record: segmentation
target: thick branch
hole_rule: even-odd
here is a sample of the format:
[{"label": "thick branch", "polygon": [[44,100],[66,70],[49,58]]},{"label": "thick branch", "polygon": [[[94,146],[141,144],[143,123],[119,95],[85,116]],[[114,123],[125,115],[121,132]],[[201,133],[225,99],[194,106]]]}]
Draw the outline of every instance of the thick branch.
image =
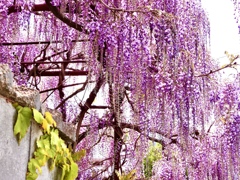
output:
[{"label": "thick branch", "polygon": [[[35,62],[23,62],[20,64],[26,65],[41,64],[57,64],[62,63],[60,64],[71,63],[71,64],[74,63],[85,63],[89,61],[78,60],[76,61],[69,61],[71,62],[67,61],[42,61],[45,59],[40,59],[42,60],[39,60]],[[47,56],[46,58],[47,60],[51,60],[49,59],[50,57],[51,59],[52,55],[51,57],[49,56],[49,58],[48,58]]]},{"label": "thick branch", "polygon": [[76,143],[74,149],[75,150],[77,143],[79,140],[78,138],[80,130],[81,125],[86,112],[88,111],[91,106],[91,105],[96,97],[104,81],[104,77],[101,75],[100,75],[94,88],[91,92],[83,107],[82,106],[81,111],[77,118],[78,126],[77,124],[76,134],[77,140],[76,138]]},{"label": "thick branch", "polygon": [[63,22],[70,27],[71,27],[77,30],[86,34],[90,33],[85,29],[84,28],[83,26],[71,20],[65,16],[59,11],[58,7],[54,6],[51,4],[51,0],[45,0],[46,3],[51,12],[59,19]]},{"label": "thick branch", "polygon": [[[46,11],[50,11],[49,6],[48,8],[47,4],[35,4],[35,6],[34,4],[30,10],[30,12],[36,13],[37,12]],[[22,12],[24,9],[28,9],[28,8],[26,5],[25,7],[23,6],[12,5],[14,6],[9,6],[8,9],[8,15],[12,13]],[[70,11],[69,5],[68,4],[64,10],[65,13],[69,13]],[[81,13],[79,12],[78,12],[75,8],[74,13]]]},{"label": "thick branch", "polygon": [[[144,131],[140,129],[142,128],[138,125],[134,125],[127,123],[122,122],[121,124],[120,122],[120,126],[123,128],[126,128],[134,130],[148,138],[150,140],[155,141],[153,142],[157,142],[161,144],[163,145],[161,146],[165,146],[167,144],[164,140],[164,139],[155,138],[150,136],[150,135],[143,132]],[[161,134],[160,135],[162,136],[167,139],[169,138],[165,137]]]},{"label": "thick branch", "polygon": [[[125,129],[125,128],[134,130],[135,131],[148,138],[148,139],[159,143],[163,145],[161,146],[165,146],[171,142],[172,142],[173,139],[176,139],[176,136],[168,137],[167,137],[162,133],[161,133],[156,130],[151,130],[152,133],[156,133],[163,137],[164,138],[155,138],[150,136],[149,134],[143,133],[143,131],[140,126],[141,125],[135,125],[123,122],[119,123],[121,129]],[[104,121],[100,120],[99,122],[98,129],[102,129],[104,128],[111,127],[115,128],[116,126],[113,121]],[[81,141],[77,141],[78,144]],[[86,126],[89,127],[90,127],[90,125]],[[79,138],[80,140],[80,135]],[[112,116],[111,117],[112,119]]]},{"label": "thick branch", "polygon": [[[45,11],[49,11],[49,9],[47,5],[45,4],[37,4],[33,5],[33,6],[31,10],[31,12]],[[24,8],[25,7],[19,6],[9,6],[8,9],[8,15],[12,13],[21,12]]]},{"label": "thick branch", "polygon": [[[65,71],[65,75],[68,76],[84,76],[88,75],[88,71],[74,70],[76,71]],[[39,72],[38,70],[37,75],[42,76],[59,76],[59,73],[61,73],[61,71],[47,71]],[[32,74],[28,75],[31,76],[35,76]]]},{"label": "thick branch", "polygon": [[110,107],[109,106],[99,105],[91,105],[91,107],[89,108],[94,109],[110,109]]},{"label": "thick branch", "polygon": [[[0,46],[12,46],[27,45],[33,45],[48,44],[63,43],[63,41],[34,41],[30,42],[4,42],[0,43]],[[88,39],[82,39],[78,40],[73,40],[70,42],[86,42],[90,40]]]}]

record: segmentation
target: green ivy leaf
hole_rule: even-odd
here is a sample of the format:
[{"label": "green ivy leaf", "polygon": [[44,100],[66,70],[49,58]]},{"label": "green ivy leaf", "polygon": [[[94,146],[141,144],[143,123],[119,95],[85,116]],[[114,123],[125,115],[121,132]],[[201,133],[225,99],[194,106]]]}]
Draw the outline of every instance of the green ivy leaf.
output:
[{"label": "green ivy leaf", "polygon": [[78,165],[74,162],[72,161],[71,163],[70,170],[66,172],[64,179],[65,180],[73,180],[77,178],[78,174]]},{"label": "green ivy leaf", "polygon": [[36,173],[32,172],[28,172],[27,175],[26,180],[36,180],[38,176],[39,175],[35,172]]},{"label": "green ivy leaf", "polygon": [[44,154],[43,154],[38,151],[37,152],[33,154],[35,154],[35,159],[39,160],[38,161],[39,166],[41,166],[41,167],[45,165],[48,160],[48,157]]},{"label": "green ivy leaf", "polygon": [[63,165],[62,168],[61,180],[65,180],[64,179],[66,172],[67,168],[66,165]]},{"label": "green ivy leaf", "polygon": [[62,149],[70,150],[67,148],[67,146],[63,140],[61,139],[60,138],[60,143],[59,143]]},{"label": "green ivy leaf", "polygon": [[[38,159],[33,158],[29,160],[31,161],[29,163],[33,170],[35,167],[35,173],[37,169],[40,174],[42,173],[42,170],[39,162]],[[29,171],[31,172],[30,169]]]},{"label": "green ivy leaf", "polygon": [[14,126],[14,135],[18,136],[17,137],[18,143],[20,143],[20,142],[24,136],[25,136],[30,125],[30,122],[32,118],[32,112],[30,108],[26,107],[17,106],[16,108],[18,111],[17,120]]},{"label": "green ivy leaf", "polygon": [[17,111],[21,108],[23,107],[21,106],[17,103],[16,102],[12,104]]},{"label": "green ivy leaf", "polygon": [[51,139],[51,143],[52,145],[56,145],[56,147],[59,143],[60,138],[59,137],[59,133],[57,129],[56,130],[52,130],[50,133]]},{"label": "green ivy leaf", "polygon": [[37,123],[42,124],[44,119],[43,115],[37,110],[33,108],[33,114],[34,118]]},{"label": "green ivy leaf", "polygon": [[52,116],[50,112],[45,112],[45,118],[50,125],[56,127],[56,123],[54,119],[53,120]]},{"label": "green ivy leaf", "polygon": [[46,131],[49,135],[50,131],[50,126],[45,118],[44,120],[43,118],[42,123],[42,127],[45,133]]},{"label": "green ivy leaf", "polygon": [[36,173],[36,168],[32,162],[30,161],[28,164],[28,171],[31,173]]},{"label": "green ivy leaf", "polygon": [[51,158],[55,158],[57,152],[55,147],[50,147],[52,148],[48,150],[48,157]]},{"label": "green ivy leaf", "polygon": [[34,153],[34,158],[30,159],[28,165],[27,180],[36,180],[38,176],[38,173],[42,173],[41,167],[45,165],[48,161],[50,170],[54,169],[56,166],[62,168],[62,175],[61,180],[73,180],[77,178],[78,172],[78,165],[74,161],[78,161],[86,154],[86,150],[82,150],[73,154],[71,152],[67,147],[64,141],[59,137],[59,133],[57,129],[55,129],[56,123],[52,118],[50,112],[45,114],[46,120],[43,116],[38,110],[20,106],[17,104],[12,105],[17,109],[18,113],[18,117],[16,123],[14,127],[14,134],[19,136],[19,142],[23,138],[26,133],[29,126],[30,126],[30,122],[31,118],[35,118],[33,119],[42,126],[43,133],[40,137],[36,142],[37,148]]},{"label": "green ivy leaf", "polygon": [[42,140],[38,140],[37,143],[37,147],[41,149],[49,150],[50,148],[50,143],[48,139],[44,139]]}]

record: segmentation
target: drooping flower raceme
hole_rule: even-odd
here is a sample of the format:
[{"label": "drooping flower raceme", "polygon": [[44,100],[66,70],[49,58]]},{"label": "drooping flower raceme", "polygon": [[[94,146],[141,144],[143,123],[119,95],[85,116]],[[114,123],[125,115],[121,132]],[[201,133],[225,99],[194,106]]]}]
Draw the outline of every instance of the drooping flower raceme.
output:
[{"label": "drooping flower raceme", "polygon": [[[77,148],[86,148],[88,154],[79,165],[79,179],[102,179],[108,176],[116,177],[115,171],[121,170],[129,172],[133,169],[137,169],[137,176],[143,178],[142,167],[142,160],[147,151],[149,140],[161,143],[163,148],[163,158],[154,165],[153,177],[159,179],[181,179],[185,178],[194,179],[236,179],[239,171],[239,90],[237,84],[220,85],[217,80],[217,74],[211,72],[218,67],[209,55],[208,48],[210,27],[206,14],[201,6],[201,1],[195,0],[169,0],[157,1],[127,0],[67,1],[50,0],[40,1],[35,0],[27,1],[18,0],[14,3],[6,0],[0,0],[0,62],[9,64],[14,72],[16,81],[21,84],[37,88],[41,91],[43,101],[50,107],[62,110],[64,121],[78,123],[77,139],[78,143]],[[99,158],[94,157],[101,149],[103,153],[99,153]]]}]

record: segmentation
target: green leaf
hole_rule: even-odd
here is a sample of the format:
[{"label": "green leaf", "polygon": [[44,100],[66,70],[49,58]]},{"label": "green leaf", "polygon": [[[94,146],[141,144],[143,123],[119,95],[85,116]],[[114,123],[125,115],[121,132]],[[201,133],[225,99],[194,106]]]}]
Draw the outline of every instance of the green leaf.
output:
[{"label": "green leaf", "polygon": [[61,180],[65,180],[64,179],[66,172],[66,168],[67,170],[66,165],[63,165],[62,169]]},{"label": "green leaf", "polygon": [[36,173],[36,168],[32,162],[31,163],[31,159],[28,164],[28,171],[32,173]]},{"label": "green leaf", "polygon": [[78,165],[72,161],[71,163],[70,170],[66,172],[64,179],[65,180],[75,180],[77,178],[78,174]]},{"label": "green leaf", "polygon": [[51,158],[55,158],[57,152],[55,147],[50,147],[52,148],[48,150],[48,157]]},{"label": "green leaf", "polygon": [[[37,159],[31,158],[33,159],[30,159],[29,165],[31,168],[31,170],[33,170],[35,167],[35,171],[37,169],[40,174],[42,173],[41,167]],[[30,171],[30,168],[29,170],[30,172],[34,172],[32,171]]]},{"label": "green leaf", "polygon": [[86,150],[84,149],[81,150],[72,154],[72,158],[74,162],[77,162],[81,160],[86,154]]},{"label": "green leaf", "polygon": [[30,125],[30,122],[32,118],[32,112],[30,108],[26,107],[17,106],[18,111],[17,120],[14,126],[14,135],[18,136],[17,137],[18,143],[20,143],[20,142],[24,136],[25,136]]},{"label": "green leaf", "polygon": [[51,139],[51,144],[54,145],[58,145],[60,140],[59,135],[59,133],[57,129],[56,130],[52,130],[50,133]]},{"label": "green leaf", "polygon": [[41,148],[45,148],[50,149],[50,137],[49,136],[45,134],[46,135],[43,135],[39,138],[41,139],[38,139],[36,143],[37,143],[37,147]]},{"label": "green leaf", "polygon": [[42,123],[42,127],[45,133],[46,131],[49,135],[50,131],[50,126],[45,118],[44,120],[43,118]]},{"label": "green leaf", "polygon": [[[56,155],[55,160],[56,158],[56,164],[57,162],[59,166],[60,164],[60,166],[64,164],[66,164],[66,168],[68,168],[69,168],[67,164],[66,163],[66,157],[65,157],[61,154],[58,152]],[[67,170],[69,169],[65,169]]]},{"label": "green leaf", "polygon": [[54,127],[56,127],[56,123],[52,117],[51,113],[49,112],[45,112],[45,118],[50,125]]},{"label": "green leaf", "polygon": [[186,167],[185,172],[185,176],[188,177],[188,169]]},{"label": "green leaf", "polygon": [[17,103],[16,102],[12,104],[17,111],[21,108],[23,107],[17,104],[19,103]]},{"label": "green leaf", "polygon": [[44,119],[43,115],[37,110],[33,108],[33,114],[34,118],[37,123],[42,124]]},{"label": "green leaf", "polygon": [[34,153],[35,159],[37,159],[39,163],[40,166],[44,166],[46,162],[47,162],[49,158],[48,153],[49,155],[49,150],[44,149],[42,148],[38,148]]},{"label": "green leaf", "polygon": [[61,138],[59,142],[61,143],[59,143],[62,149],[67,149],[67,145],[65,143]]},{"label": "green leaf", "polygon": [[38,176],[39,175],[35,172],[36,173],[32,172],[28,172],[27,175],[26,180],[36,180]]},{"label": "green leaf", "polygon": [[136,170],[135,169],[126,174],[121,174],[120,172],[116,171],[117,177],[118,175],[119,180],[135,180],[136,178]]}]

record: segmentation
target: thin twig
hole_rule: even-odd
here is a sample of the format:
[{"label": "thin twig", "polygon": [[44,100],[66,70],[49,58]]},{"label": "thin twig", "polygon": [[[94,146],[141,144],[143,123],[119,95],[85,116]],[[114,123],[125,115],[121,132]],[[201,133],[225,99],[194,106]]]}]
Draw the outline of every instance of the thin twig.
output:
[{"label": "thin twig", "polygon": [[233,66],[238,64],[235,62],[234,61],[240,57],[238,56],[237,56],[233,59],[232,59],[230,63],[218,69],[214,70],[210,70],[210,72],[205,74],[197,75],[194,76],[196,77],[200,77],[209,76],[209,75],[217,72],[229,67],[231,68],[235,68]]},{"label": "thin twig", "polygon": [[83,91],[88,83],[88,78],[83,84],[83,86],[79,89],[74,92],[66,98],[61,101],[61,103],[54,109],[57,109],[63,105],[66,101],[74,96],[79,93]]},{"label": "thin twig", "polygon": [[125,90],[124,92],[128,102],[130,105],[134,113],[135,112],[136,112],[134,107],[133,104],[133,103],[128,96],[127,92]]}]

